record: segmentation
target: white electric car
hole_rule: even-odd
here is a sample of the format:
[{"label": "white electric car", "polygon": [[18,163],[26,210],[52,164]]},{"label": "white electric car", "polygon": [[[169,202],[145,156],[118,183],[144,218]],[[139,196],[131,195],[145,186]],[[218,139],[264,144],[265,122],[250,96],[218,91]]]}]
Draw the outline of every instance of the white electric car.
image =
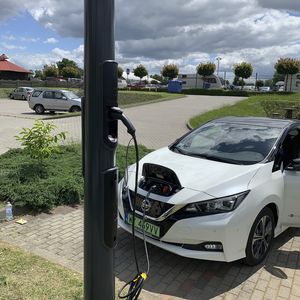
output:
[{"label": "white electric car", "polygon": [[[244,258],[244,262],[250,265],[258,264],[266,257],[273,239],[290,226],[300,226],[300,121],[292,120],[246,117],[228,117],[208,122],[185,135],[168,147],[152,152],[140,160],[138,190],[135,224],[137,237],[142,237],[141,230],[143,223],[148,242],[176,254],[187,257],[228,262]],[[126,230],[131,232],[135,178],[135,165],[128,167],[128,180],[121,179],[119,186],[119,225]],[[142,220],[145,212],[146,220]]]}]

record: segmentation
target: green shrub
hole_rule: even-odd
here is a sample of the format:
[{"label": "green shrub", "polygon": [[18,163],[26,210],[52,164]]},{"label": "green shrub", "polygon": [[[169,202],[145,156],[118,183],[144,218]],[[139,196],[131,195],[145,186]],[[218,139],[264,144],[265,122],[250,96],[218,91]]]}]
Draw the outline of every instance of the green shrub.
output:
[{"label": "green shrub", "polygon": [[[84,195],[81,156],[81,145],[69,145],[67,146],[59,146],[58,151],[52,154],[52,156],[44,159],[43,164],[39,164],[36,160],[32,161],[29,155],[25,150],[17,149],[11,150],[0,156],[0,201],[5,201],[10,200],[14,206],[21,207],[26,207],[38,211],[48,211],[52,208],[58,205],[73,205],[81,202]],[[117,163],[120,173],[119,179],[124,175],[126,151],[126,146],[119,145],[117,149]],[[135,163],[135,154],[134,147],[131,146],[128,153],[128,165]],[[139,146],[139,157],[142,157],[151,151],[143,146]]]},{"label": "green shrub", "polygon": [[193,95],[203,95],[222,96],[241,96],[248,97],[249,95],[250,94],[246,91],[239,91],[241,90],[236,91],[217,89],[185,89],[181,92],[184,94]]},{"label": "green shrub", "polygon": [[263,108],[265,112],[267,117],[272,117],[274,113],[278,113],[280,118],[284,118],[286,113],[286,108],[295,108],[295,111],[292,113],[296,116],[300,115],[300,110],[299,101],[294,101],[274,100],[264,100],[260,102],[260,103]]},{"label": "green shrub", "polygon": [[22,130],[16,138],[17,140],[21,142],[21,146],[23,146],[25,151],[31,158],[36,159],[40,162],[47,158],[57,151],[59,141],[65,140],[66,136],[66,132],[61,132],[54,135],[52,132],[57,128],[53,123],[45,122],[41,120],[36,120],[32,128],[23,128]]},{"label": "green shrub", "polygon": [[191,95],[202,95],[221,96],[231,96],[248,97],[256,95],[276,95],[289,95],[294,93],[286,92],[279,92],[281,93],[275,92],[269,92],[264,94],[260,92],[254,92],[242,90],[233,90],[213,89],[185,89],[181,92],[184,94]]}]

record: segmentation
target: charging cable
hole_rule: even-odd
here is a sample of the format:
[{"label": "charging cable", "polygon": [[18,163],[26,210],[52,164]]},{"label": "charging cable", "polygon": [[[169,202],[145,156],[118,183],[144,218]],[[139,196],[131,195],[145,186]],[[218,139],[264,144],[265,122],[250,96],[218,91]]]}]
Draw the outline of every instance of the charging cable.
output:
[{"label": "charging cable", "polygon": [[[126,283],[118,293],[118,297],[121,299],[133,300],[137,300],[142,290],[144,283],[148,276],[150,266],[147,247],[146,242],[144,226],[145,220],[145,210],[143,213],[143,224],[142,228],[143,232],[144,243],[146,254],[148,267],[147,268],[147,272],[140,272],[137,255],[136,245],[135,226],[136,203],[137,195],[138,180],[139,162],[139,156],[138,145],[135,133],[135,129],[133,125],[120,108],[116,107],[110,107],[110,115],[111,119],[116,120],[121,120],[126,127],[128,132],[132,137],[128,144],[126,154],[126,167],[127,165],[128,151],[131,140],[133,140],[135,149],[136,159],[135,185],[134,191],[133,204],[132,230],[132,236],[134,257],[137,271],[137,275],[130,281]],[[122,295],[122,292],[128,287],[129,287],[127,295]],[[126,169],[126,184],[128,189],[128,172]],[[151,190],[147,193],[150,195]]]}]

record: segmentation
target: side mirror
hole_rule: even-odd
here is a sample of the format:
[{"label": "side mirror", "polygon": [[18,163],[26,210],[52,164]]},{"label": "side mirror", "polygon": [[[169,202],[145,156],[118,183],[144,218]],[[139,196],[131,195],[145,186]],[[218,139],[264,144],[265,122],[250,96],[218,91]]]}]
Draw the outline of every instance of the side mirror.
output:
[{"label": "side mirror", "polygon": [[300,158],[295,158],[297,159],[293,159],[292,163],[290,164],[286,167],[286,170],[293,171],[300,171]]},{"label": "side mirror", "polygon": [[63,100],[67,100],[67,97],[63,96],[62,97],[61,99]]}]

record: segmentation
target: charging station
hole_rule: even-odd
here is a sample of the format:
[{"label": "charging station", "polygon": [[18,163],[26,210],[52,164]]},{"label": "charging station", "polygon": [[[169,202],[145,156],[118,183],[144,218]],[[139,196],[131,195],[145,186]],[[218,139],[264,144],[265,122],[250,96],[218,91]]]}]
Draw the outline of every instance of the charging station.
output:
[{"label": "charging station", "polygon": [[115,163],[115,153],[117,145],[118,129],[117,120],[111,117],[110,107],[118,107],[117,96],[117,64],[114,60],[115,56],[114,29],[114,0],[85,0],[84,6],[85,18],[85,59],[85,97],[83,101],[83,116],[82,120],[83,128],[83,169],[85,185],[84,218],[84,296],[86,300],[97,300],[101,299],[110,300],[115,299],[114,292],[115,288],[114,271],[114,247],[116,243],[117,225],[117,198],[118,170]]}]

